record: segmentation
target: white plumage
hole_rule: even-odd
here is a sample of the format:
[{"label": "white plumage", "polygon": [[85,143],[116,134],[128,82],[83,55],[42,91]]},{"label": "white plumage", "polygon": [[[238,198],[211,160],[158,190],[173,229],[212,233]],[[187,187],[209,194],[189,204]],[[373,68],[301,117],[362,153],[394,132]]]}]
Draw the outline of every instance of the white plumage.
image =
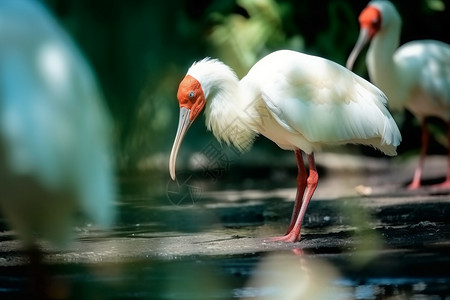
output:
[{"label": "white plumage", "polygon": [[[425,119],[429,117],[438,117],[449,123],[450,119],[450,45],[435,40],[425,40],[408,42],[397,49],[399,43],[401,24],[401,19],[393,4],[387,1],[371,1],[363,11],[359,18],[361,26],[360,36],[347,62],[347,67],[351,69],[355,60],[363,47],[371,40],[371,44],[367,53],[366,62],[371,81],[381,89],[389,97],[389,107],[394,110],[407,109],[413,113],[422,123],[423,137],[421,156],[413,181],[409,187],[414,189],[419,187],[425,153],[428,142],[428,132]],[[443,185],[450,186],[450,164],[449,166],[446,181]]]},{"label": "white plumage", "polygon": [[[353,74],[337,64],[319,57],[310,56],[291,51],[278,51],[260,60],[241,81],[241,88],[247,91],[245,99],[255,99],[261,110],[266,109],[272,118],[262,119],[262,122],[273,122],[270,124],[260,124],[259,131],[275,142],[283,149],[303,149],[307,154],[321,149],[323,145],[335,145],[349,143],[371,145],[390,155],[396,155],[395,147],[400,143],[400,135],[394,122],[385,106],[386,99],[383,93],[365,80]],[[272,127],[273,133],[266,133],[268,127]]]},{"label": "white plumage", "polygon": [[[239,81],[234,72],[220,61],[207,59],[193,64],[180,85],[177,96],[180,103],[180,122],[170,158],[170,174],[175,180],[175,162],[179,147],[187,130],[203,108],[205,109],[206,125],[218,139],[234,144],[238,149],[247,150],[257,134],[262,134],[276,143],[283,149],[295,151],[299,168],[298,189],[296,204],[288,234],[278,240],[295,241],[300,239],[300,224],[317,182],[313,152],[319,150],[324,146],[354,143],[374,146],[389,155],[394,155],[401,139],[397,126],[385,106],[386,98],[380,90],[365,80],[339,65],[321,58],[286,50],[281,50],[268,55],[255,64],[245,77]],[[310,174],[307,182],[303,164],[302,150],[308,155]]]},{"label": "white plumage", "polygon": [[111,224],[114,215],[113,204],[115,193],[111,144],[111,126],[95,77],[86,61],[70,39],[41,4],[33,1],[15,0],[2,0],[0,4],[0,184],[1,192],[0,203],[3,214],[26,244],[31,244],[38,238],[45,238],[57,243],[62,243],[68,240],[72,226],[79,215],[83,214],[98,224],[106,226]]}]

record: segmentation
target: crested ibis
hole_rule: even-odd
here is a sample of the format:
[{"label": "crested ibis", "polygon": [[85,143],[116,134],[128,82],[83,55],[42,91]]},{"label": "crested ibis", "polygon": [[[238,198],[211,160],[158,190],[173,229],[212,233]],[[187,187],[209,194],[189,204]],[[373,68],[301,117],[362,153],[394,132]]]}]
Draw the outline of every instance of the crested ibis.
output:
[{"label": "crested ibis", "polygon": [[[396,155],[396,148],[402,139],[396,124],[385,106],[387,100],[384,94],[369,82],[334,62],[318,57],[287,50],[272,52],[253,66],[245,77],[239,80],[233,71],[219,60],[207,58],[193,64],[180,84],[177,95],[180,107],[179,123],[169,162],[170,175],[175,181],[175,167],[177,154],[186,132],[202,110],[205,112],[207,128],[212,131],[217,139],[233,145],[241,150],[247,150],[256,136],[260,133],[274,142],[282,149],[294,151],[298,167],[297,192],[290,224],[286,234],[271,240],[291,242],[299,241],[302,220],[309,202],[316,188],[319,179],[315,164],[314,153],[327,145],[340,145],[348,143],[370,145],[379,149],[387,155]],[[310,167],[308,175],[302,158],[305,153]]]},{"label": "crested ibis", "polygon": [[[426,119],[430,117],[437,117],[448,123],[448,140],[450,146],[450,45],[436,40],[421,40],[409,42],[398,48],[401,28],[401,18],[393,4],[388,1],[371,1],[360,14],[359,19],[361,30],[356,44],[347,61],[347,67],[351,70],[357,57],[366,44],[371,40],[366,59],[366,63],[371,81],[389,97],[389,107],[393,110],[407,109],[421,122],[422,140],[419,162],[415,170],[412,181],[409,185],[408,189],[418,189],[421,185],[421,179],[429,138]],[[450,187],[450,154],[449,152],[446,179],[440,187]]]}]

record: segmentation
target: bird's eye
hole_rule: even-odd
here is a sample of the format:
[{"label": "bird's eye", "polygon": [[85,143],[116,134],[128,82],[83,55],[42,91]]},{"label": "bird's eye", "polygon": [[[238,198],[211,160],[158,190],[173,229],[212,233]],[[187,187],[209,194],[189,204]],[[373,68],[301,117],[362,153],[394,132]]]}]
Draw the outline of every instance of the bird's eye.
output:
[{"label": "bird's eye", "polygon": [[373,20],[372,23],[373,26],[378,29],[381,27],[381,19],[379,18],[377,18]]},{"label": "bird's eye", "polygon": [[189,99],[193,99],[195,95],[195,92],[194,91],[190,91],[188,95]]}]

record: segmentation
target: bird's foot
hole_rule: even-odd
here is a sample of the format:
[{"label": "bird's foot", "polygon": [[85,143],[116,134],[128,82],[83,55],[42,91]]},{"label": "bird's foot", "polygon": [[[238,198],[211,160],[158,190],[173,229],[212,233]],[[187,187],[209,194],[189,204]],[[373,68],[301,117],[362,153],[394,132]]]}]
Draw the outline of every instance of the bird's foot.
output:
[{"label": "bird's foot", "polygon": [[450,189],[450,179],[447,179],[443,182],[432,186],[434,187],[431,188],[441,190],[446,190]]},{"label": "bird's foot", "polygon": [[271,242],[288,242],[292,243],[295,242],[300,241],[300,234],[297,234],[292,231],[283,236],[268,238],[266,241]]},{"label": "bird's foot", "polygon": [[412,191],[421,188],[421,184],[420,181],[412,181],[407,187],[407,189]]},{"label": "bird's foot", "polygon": [[[434,184],[430,186],[425,186],[428,188],[432,190],[450,190],[450,179],[448,179],[441,183],[435,184]],[[420,182],[416,182],[412,181],[407,187],[408,190],[413,191],[421,189],[423,187]]]}]

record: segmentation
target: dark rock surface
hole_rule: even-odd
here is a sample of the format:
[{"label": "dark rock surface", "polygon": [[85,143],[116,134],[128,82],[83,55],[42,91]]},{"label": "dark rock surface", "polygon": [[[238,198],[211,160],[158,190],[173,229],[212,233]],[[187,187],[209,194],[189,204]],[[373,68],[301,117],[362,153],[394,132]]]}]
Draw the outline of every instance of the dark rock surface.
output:
[{"label": "dark rock surface", "polygon": [[[283,234],[288,224],[295,193],[295,170],[282,165],[275,168],[254,167],[257,171],[238,178],[226,173],[213,180],[200,171],[187,172],[189,181],[181,179],[175,183],[163,180],[149,191],[146,175],[124,179],[122,192],[118,208],[120,212],[116,227],[109,231],[102,231],[88,225],[77,228],[77,240],[66,249],[56,249],[44,242],[39,244],[45,253],[44,264],[52,297],[61,299],[361,299],[450,299],[450,197],[446,191],[427,185],[419,191],[411,192],[404,189],[415,163],[370,158],[356,159],[346,156],[323,154],[316,157],[322,164],[320,185],[308,209],[303,225],[302,241],[293,244],[266,242],[264,238]],[[0,299],[27,296],[29,266],[13,231],[5,230],[0,234]],[[445,171],[445,157],[434,157],[429,160],[425,184],[439,181]]]}]

